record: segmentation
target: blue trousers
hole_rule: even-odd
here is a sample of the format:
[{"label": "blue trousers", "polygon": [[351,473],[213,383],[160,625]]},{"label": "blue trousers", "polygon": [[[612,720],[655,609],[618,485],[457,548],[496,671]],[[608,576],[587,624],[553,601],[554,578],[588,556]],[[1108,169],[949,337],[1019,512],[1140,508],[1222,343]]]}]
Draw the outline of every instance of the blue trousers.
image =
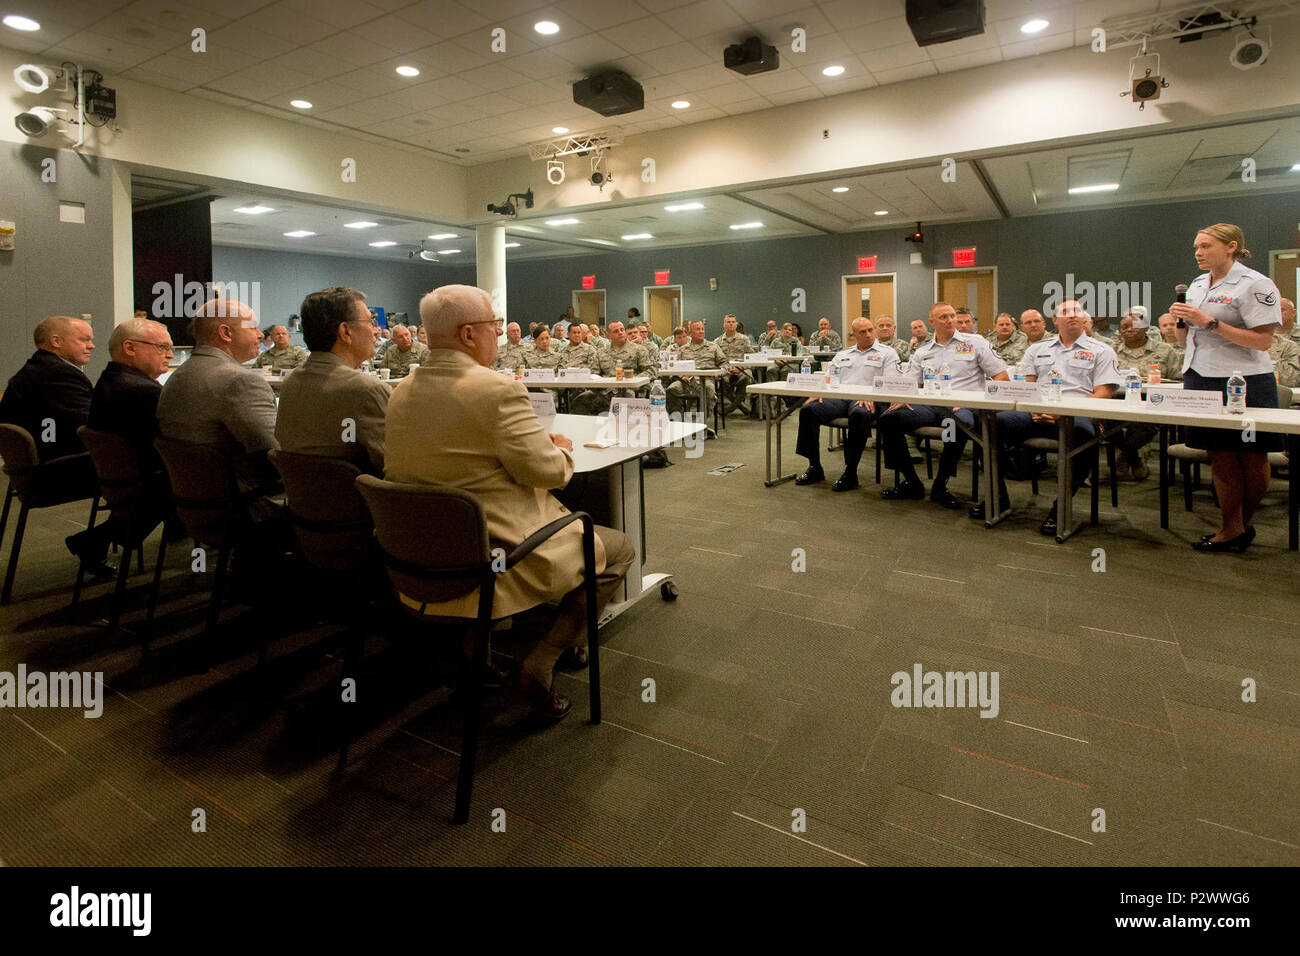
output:
[{"label": "blue trousers", "polygon": [[796,453],[808,459],[810,467],[820,467],[820,427],[837,418],[848,417],[847,435],[843,447],[846,473],[855,474],[879,406],[859,406],[856,401],[840,399],[824,399],[820,402],[805,403],[800,409]]},{"label": "blue trousers", "polygon": [[[1029,413],[1016,411],[1001,411],[996,414],[1001,460],[1001,475],[1006,473],[1007,452],[1020,448],[1027,439],[1035,437],[1058,439],[1058,425],[1054,422],[1034,422]],[[1089,477],[1098,457],[1098,446],[1094,445],[1072,459],[1072,493],[1078,490]],[[1096,434],[1095,423],[1089,418],[1075,417],[1072,440],[1075,447],[1093,438]]]},{"label": "blue trousers", "polygon": [[[951,417],[973,428],[975,421],[974,413],[968,409],[956,410],[919,405],[911,408],[903,407],[883,413],[880,417],[879,427],[884,446],[884,459],[886,467],[901,473],[906,481],[919,482],[906,442],[907,433],[917,428],[929,426],[942,427],[944,419]],[[969,439],[967,433],[958,427],[953,441],[944,443],[935,484],[941,489],[956,472],[958,463]]]}]

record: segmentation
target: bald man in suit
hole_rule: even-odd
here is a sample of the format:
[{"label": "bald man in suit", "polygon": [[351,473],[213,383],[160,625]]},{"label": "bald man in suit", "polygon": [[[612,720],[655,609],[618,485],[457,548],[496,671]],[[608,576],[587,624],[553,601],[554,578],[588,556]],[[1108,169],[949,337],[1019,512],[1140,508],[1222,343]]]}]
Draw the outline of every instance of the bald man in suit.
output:
[{"label": "bald man in suit", "polygon": [[[419,311],[429,338],[430,354],[392,393],[386,417],[386,478],[392,481],[451,485],[476,495],[484,507],[491,542],[508,550],[568,511],[548,490],[563,488],[573,475],[572,441],[544,430],[522,385],[490,370],[497,357],[501,321],[494,318],[489,293],[471,286],[453,285],[439,288],[422,298]],[[582,585],[583,563],[580,524],[567,526],[512,569],[497,576],[493,617],[503,617],[553,600],[561,603],[555,624],[523,662],[517,684],[537,712],[555,720],[569,712],[570,701],[552,688],[553,671],[562,654],[585,643],[586,605]],[[595,548],[599,610],[614,594],[636,555],[621,531],[597,526]],[[474,594],[425,608],[428,614],[474,617],[478,596]],[[586,655],[570,651],[581,662]]]}]

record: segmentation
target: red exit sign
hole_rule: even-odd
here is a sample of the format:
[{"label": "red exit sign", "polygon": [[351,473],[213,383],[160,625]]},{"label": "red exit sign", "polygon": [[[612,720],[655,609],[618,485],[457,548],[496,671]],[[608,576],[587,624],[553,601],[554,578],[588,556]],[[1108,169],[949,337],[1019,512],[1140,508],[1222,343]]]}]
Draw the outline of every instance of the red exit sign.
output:
[{"label": "red exit sign", "polygon": [[877,255],[866,256],[858,257],[857,262],[858,273],[873,272],[877,269]]},{"label": "red exit sign", "polygon": [[656,270],[654,274],[654,285],[668,285],[669,283],[670,270]]},{"label": "red exit sign", "polygon": [[581,288],[585,290],[593,290],[595,287],[595,275],[591,275],[587,276],[583,276],[581,280]]},{"label": "red exit sign", "polygon": [[960,249],[954,249],[952,255],[953,267],[970,267],[976,265],[976,247],[971,247]]}]

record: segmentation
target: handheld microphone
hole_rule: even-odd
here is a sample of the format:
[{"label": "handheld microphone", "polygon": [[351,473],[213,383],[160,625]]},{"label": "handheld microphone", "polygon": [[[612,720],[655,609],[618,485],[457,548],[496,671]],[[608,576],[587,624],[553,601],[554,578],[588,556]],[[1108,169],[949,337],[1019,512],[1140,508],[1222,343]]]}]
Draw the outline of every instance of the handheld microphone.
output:
[{"label": "handheld microphone", "polygon": [[[1175,286],[1176,299],[1176,303],[1186,303],[1186,294],[1188,286],[1181,283]],[[1181,328],[1187,328],[1187,323],[1180,318],[1177,323],[1176,327]]]}]

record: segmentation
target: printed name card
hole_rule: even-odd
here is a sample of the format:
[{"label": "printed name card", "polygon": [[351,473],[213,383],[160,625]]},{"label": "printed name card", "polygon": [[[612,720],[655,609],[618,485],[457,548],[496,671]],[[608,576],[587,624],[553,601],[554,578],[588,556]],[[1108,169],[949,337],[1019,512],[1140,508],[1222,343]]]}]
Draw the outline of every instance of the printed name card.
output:
[{"label": "printed name card", "polygon": [[744,356],[743,361],[748,362],[766,362],[769,357],[768,353],[765,350],[764,352],[752,353],[746,353]]},{"label": "printed name card", "polygon": [[593,377],[590,369],[584,368],[570,368],[560,370],[560,374],[562,378],[568,381],[590,381]]},{"label": "printed name card", "polygon": [[1216,391],[1196,390],[1179,390],[1151,389],[1147,398],[1148,404],[1155,409],[1213,415],[1225,414],[1222,393]]},{"label": "printed name card", "polygon": [[786,380],[786,384],[794,388],[823,389],[828,387],[825,373],[791,373]]},{"label": "printed name card", "polygon": [[1017,381],[988,381],[986,385],[986,394],[990,397],[1020,401],[1038,402],[1042,400],[1040,387],[1037,382]]},{"label": "printed name card", "polygon": [[696,371],[696,364],[694,360],[670,360],[663,363],[662,370],[666,372],[671,372]]},{"label": "printed name card", "polygon": [[541,369],[543,368],[532,369],[524,368],[522,379],[526,382],[554,382],[556,378],[555,369]]},{"label": "printed name card", "polygon": [[784,350],[780,348],[764,348],[762,351],[762,355],[770,357],[776,356],[780,356],[784,354]]},{"label": "printed name card", "polygon": [[915,380],[910,376],[893,373],[887,373],[877,378],[875,386],[878,390],[889,393],[915,394],[919,391]]},{"label": "printed name card", "polygon": [[529,393],[530,402],[543,428],[549,430],[556,416],[556,410],[553,396],[548,392],[541,393]]}]

